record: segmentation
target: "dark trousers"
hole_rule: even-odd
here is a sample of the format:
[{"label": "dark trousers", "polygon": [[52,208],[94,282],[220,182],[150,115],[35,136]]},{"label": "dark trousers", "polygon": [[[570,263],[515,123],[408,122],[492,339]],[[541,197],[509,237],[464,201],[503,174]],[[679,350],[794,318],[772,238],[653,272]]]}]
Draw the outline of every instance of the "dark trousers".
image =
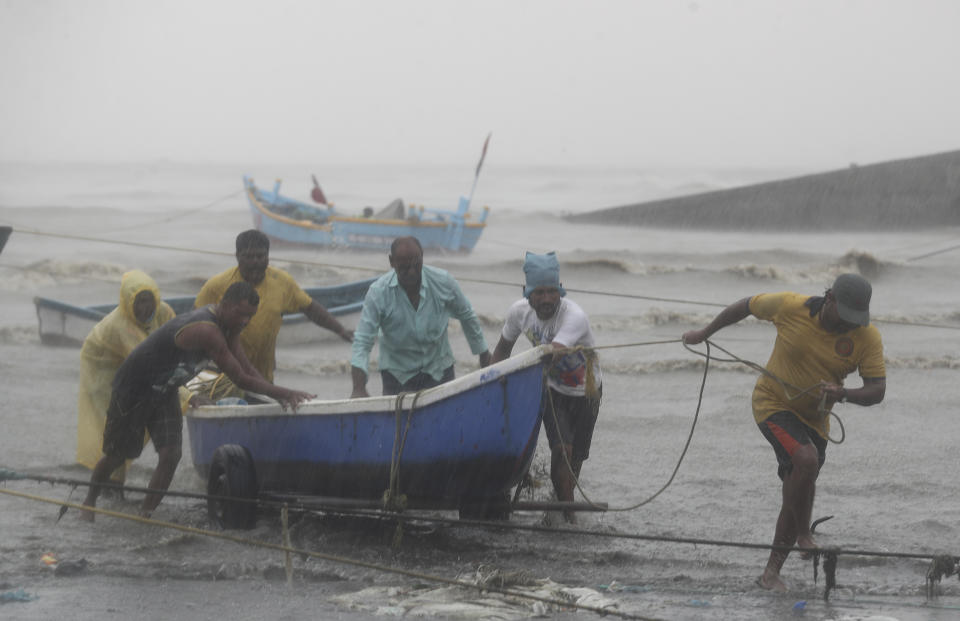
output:
[{"label": "dark trousers", "polygon": [[454,379],[454,366],[452,365],[443,372],[442,378],[438,381],[429,374],[422,372],[412,377],[402,384],[388,371],[381,371],[383,390],[383,395],[394,395],[404,392],[416,392],[423,389],[436,386]]}]

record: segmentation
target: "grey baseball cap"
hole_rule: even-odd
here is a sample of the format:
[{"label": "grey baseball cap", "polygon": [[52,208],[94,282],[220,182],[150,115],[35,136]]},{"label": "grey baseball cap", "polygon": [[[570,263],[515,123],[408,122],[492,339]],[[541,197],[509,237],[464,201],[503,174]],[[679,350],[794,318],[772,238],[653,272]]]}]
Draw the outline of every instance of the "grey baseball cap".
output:
[{"label": "grey baseball cap", "polygon": [[859,274],[847,273],[838,276],[835,280],[831,289],[836,300],[838,313],[841,319],[846,322],[862,326],[866,326],[870,324],[869,305],[872,293],[872,288],[869,282]]}]

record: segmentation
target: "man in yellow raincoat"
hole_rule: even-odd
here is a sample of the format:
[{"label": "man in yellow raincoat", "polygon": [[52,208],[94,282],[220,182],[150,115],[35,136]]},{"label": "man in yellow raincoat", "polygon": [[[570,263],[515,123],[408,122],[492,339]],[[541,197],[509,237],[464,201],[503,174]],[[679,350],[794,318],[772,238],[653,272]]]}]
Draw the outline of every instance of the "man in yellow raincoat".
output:
[{"label": "man in yellow raincoat", "polygon": [[[111,384],[117,370],[132,350],[152,332],[176,315],[173,309],[161,299],[158,286],[150,276],[138,269],[124,273],[122,278],[118,306],[95,326],[85,340],[81,352],[80,383],[78,399],[78,418],[77,461],[91,470],[103,456],[102,447],[104,426],[112,389]],[[123,483],[129,462],[110,475],[113,482]],[[185,389],[181,393],[181,405],[185,407],[190,397],[190,392]]]},{"label": "man in yellow raincoat", "polygon": [[[236,239],[237,266],[210,278],[203,286],[195,301],[195,307],[218,303],[229,286],[236,282],[245,281],[252,285],[261,298],[259,309],[239,337],[248,360],[266,380],[272,382],[275,368],[275,349],[283,314],[301,312],[314,323],[333,332],[349,343],[353,338],[353,331],[347,329],[321,305],[310,297],[287,272],[269,265],[269,238],[262,232],[252,229],[240,233]],[[233,385],[225,375],[220,375],[209,388],[202,391],[204,395],[216,400],[226,396],[239,396],[243,393]]]}]

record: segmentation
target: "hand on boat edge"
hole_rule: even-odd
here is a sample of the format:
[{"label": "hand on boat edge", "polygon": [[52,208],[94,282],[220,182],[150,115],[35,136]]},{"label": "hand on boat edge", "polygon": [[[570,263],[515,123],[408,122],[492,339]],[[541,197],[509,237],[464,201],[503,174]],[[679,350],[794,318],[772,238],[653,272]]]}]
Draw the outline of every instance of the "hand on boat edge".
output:
[{"label": "hand on boat edge", "polygon": [[286,411],[288,407],[294,412],[296,412],[300,404],[316,397],[316,395],[294,390],[287,390],[285,396],[277,399],[284,411]]}]

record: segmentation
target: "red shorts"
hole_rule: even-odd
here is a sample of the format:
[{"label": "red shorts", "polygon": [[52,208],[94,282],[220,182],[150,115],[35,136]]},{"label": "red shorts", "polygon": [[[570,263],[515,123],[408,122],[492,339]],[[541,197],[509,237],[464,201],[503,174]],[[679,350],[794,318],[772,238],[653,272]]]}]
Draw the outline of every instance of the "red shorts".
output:
[{"label": "red shorts", "polygon": [[824,464],[827,441],[792,412],[786,411],[781,411],[775,413],[762,422],[758,424],[760,431],[773,447],[777,457],[778,465],[778,475],[782,481],[792,470],[792,456],[797,448],[802,445],[814,444],[818,452],[818,460],[820,468]]}]

